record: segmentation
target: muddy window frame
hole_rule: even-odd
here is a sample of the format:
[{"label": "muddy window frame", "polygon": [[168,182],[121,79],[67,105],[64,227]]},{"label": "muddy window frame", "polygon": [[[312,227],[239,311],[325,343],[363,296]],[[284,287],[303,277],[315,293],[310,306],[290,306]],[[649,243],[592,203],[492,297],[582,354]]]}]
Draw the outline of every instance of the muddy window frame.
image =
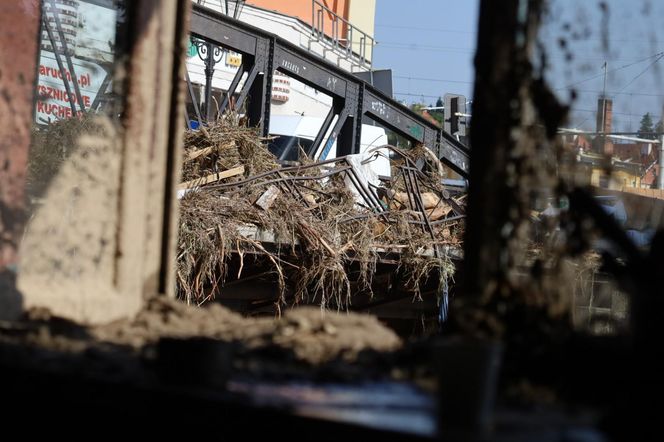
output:
[{"label": "muddy window frame", "polygon": [[[21,289],[21,280],[32,263],[22,256],[31,254],[20,248],[28,218],[26,200],[26,175],[31,123],[35,116],[36,78],[39,56],[41,0],[30,0],[28,6],[3,6],[0,35],[3,58],[26,61],[0,77],[0,89],[5,92],[0,109],[0,116],[6,112],[14,117],[8,127],[0,130],[0,162],[7,165],[0,177],[0,205],[2,212],[0,251],[0,319],[16,319],[25,308],[45,307],[57,315],[85,323],[103,323],[137,312],[145,296],[159,294],[174,296],[174,271],[177,212],[175,190],[179,172],[183,121],[183,89],[179,79],[183,76],[190,1],[160,2],[141,0],[127,2],[125,32],[117,36],[117,44],[125,49],[117,53],[114,81],[119,84],[118,91],[123,110],[114,109],[110,112],[122,128],[112,142],[117,143],[119,185],[108,191],[109,204],[116,204],[116,218],[106,228],[114,237],[113,245],[104,250],[106,268],[102,273],[98,269],[84,270],[75,275],[57,271],[58,263],[52,263],[53,282],[44,287],[42,295]],[[102,229],[91,229],[84,233],[70,230],[66,232],[75,243],[83,240],[94,243],[104,239],[94,235]],[[20,37],[11,36],[12,31],[21,30]],[[33,249],[41,249],[39,242],[33,242]],[[74,293],[67,293],[67,288],[77,287]]]}]

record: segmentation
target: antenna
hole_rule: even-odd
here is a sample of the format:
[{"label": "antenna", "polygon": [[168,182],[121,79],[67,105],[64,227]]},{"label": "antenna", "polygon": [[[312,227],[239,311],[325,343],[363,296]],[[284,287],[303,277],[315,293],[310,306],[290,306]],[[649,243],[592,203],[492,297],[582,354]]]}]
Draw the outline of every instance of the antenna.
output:
[{"label": "antenna", "polygon": [[608,64],[606,60],[603,65],[604,73],[603,83],[602,100],[602,108],[601,127],[600,132],[605,132],[605,127],[606,105],[606,90],[607,74],[607,70]]}]

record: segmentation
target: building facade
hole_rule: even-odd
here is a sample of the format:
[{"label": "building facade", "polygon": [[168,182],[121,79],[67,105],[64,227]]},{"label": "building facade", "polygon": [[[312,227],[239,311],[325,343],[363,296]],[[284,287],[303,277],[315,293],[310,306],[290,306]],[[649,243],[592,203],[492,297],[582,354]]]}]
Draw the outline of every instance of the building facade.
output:
[{"label": "building facade", "polygon": [[[234,16],[241,21],[274,34],[291,43],[334,64],[350,73],[371,70],[376,0],[290,0],[286,2],[275,0],[261,0],[231,1],[232,6],[227,10],[225,0],[200,0],[195,2],[218,12]],[[276,72],[271,101],[273,115],[291,116],[296,115],[324,118],[333,103],[330,97],[282,73]],[[213,107],[223,101],[222,95],[228,88],[242,62],[241,55],[222,50],[216,62],[212,79]],[[187,55],[187,68],[198,102],[204,105],[205,64],[198,48],[192,43]]]}]

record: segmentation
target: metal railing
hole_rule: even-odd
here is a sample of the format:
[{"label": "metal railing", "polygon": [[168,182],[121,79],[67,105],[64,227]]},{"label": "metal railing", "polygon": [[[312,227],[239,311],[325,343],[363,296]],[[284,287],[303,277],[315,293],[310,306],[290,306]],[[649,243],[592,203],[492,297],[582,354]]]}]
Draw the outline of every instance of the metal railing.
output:
[{"label": "metal railing", "polygon": [[[331,10],[318,0],[312,0],[312,16],[311,20],[312,36],[318,41],[327,42],[331,44],[334,49],[345,53],[347,59],[357,59],[359,65],[364,67],[370,63],[371,53],[367,58],[367,47],[372,48],[376,43],[375,39],[365,32],[354,26],[348,21]],[[330,17],[331,27],[331,36],[325,32],[326,14]],[[359,47],[357,52],[353,51],[354,39],[355,34],[360,34],[359,41]]]}]

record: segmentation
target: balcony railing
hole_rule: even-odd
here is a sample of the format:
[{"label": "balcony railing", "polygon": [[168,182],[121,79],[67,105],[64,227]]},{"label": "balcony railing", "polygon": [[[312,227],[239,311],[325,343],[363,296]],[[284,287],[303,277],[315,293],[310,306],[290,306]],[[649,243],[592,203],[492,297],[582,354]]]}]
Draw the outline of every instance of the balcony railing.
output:
[{"label": "balcony railing", "polygon": [[[316,40],[328,43],[332,45],[334,49],[345,53],[346,59],[356,59],[360,67],[367,67],[370,65],[371,53],[367,57],[367,47],[371,50],[376,43],[373,37],[359,29],[327,7],[318,0],[312,0],[312,17],[311,21],[312,35]],[[331,24],[330,26],[331,34],[326,33],[326,14]],[[359,35],[359,47],[357,51],[354,51],[353,46],[357,35]]]}]

